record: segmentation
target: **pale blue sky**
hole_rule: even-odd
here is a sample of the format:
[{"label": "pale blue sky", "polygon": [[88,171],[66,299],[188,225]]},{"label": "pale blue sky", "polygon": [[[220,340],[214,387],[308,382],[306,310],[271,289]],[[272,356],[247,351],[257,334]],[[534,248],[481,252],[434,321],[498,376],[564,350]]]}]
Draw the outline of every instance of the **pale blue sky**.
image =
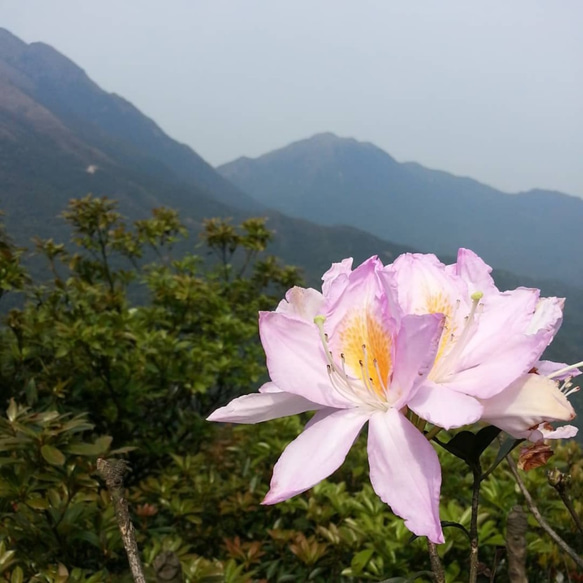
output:
[{"label": "pale blue sky", "polygon": [[469,176],[510,192],[545,187],[583,196],[583,3],[579,0],[492,0],[485,2],[457,0],[174,0],[164,3],[152,0],[0,0],[0,24],[27,42],[45,41],[78,63],[102,88],[125,96],[173,137],[188,144],[213,165],[244,155],[253,157],[324,130],[374,143],[401,161],[417,161],[427,166]]}]

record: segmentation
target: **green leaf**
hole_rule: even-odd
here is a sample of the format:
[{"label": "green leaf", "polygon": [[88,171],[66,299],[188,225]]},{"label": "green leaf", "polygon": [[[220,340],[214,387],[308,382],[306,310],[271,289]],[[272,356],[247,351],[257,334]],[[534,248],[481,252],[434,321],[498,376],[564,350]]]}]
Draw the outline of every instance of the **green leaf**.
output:
[{"label": "green leaf", "polygon": [[487,478],[509,453],[521,443],[525,440],[523,439],[516,439],[512,437],[508,437],[501,445],[494,461],[487,471],[482,475],[481,480],[483,480]]},{"label": "green leaf", "polygon": [[14,400],[15,399],[10,399],[10,402],[7,410],[6,413],[8,419],[12,424],[15,420],[17,415],[17,406]]},{"label": "green leaf", "polygon": [[464,533],[468,538],[468,540],[472,540],[471,539],[470,535],[467,529],[461,524],[456,522],[450,521],[441,521],[441,525],[443,528],[448,527],[452,527],[457,528],[463,531]]},{"label": "green leaf", "polygon": [[435,439],[436,442],[452,454],[466,462],[470,467],[474,468],[479,467],[479,461],[480,457],[484,451],[501,432],[499,428],[492,426],[487,426],[475,434],[469,431],[462,431],[456,434],[449,442],[445,443]]},{"label": "green leaf", "polygon": [[35,378],[31,378],[27,384],[25,388],[25,393],[28,406],[34,406],[38,399],[38,392],[36,386]]},{"label": "green leaf", "polygon": [[55,355],[55,358],[58,359],[64,358],[69,352],[69,347],[65,345],[62,345],[57,348]]},{"label": "green leaf", "polygon": [[37,497],[35,498],[30,498],[25,501],[26,505],[36,510],[45,510],[49,508],[49,504],[48,500],[44,498]]},{"label": "green leaf", "polygon": [[354,556],[351,562],[351,567],[355,575],[361,574],[366,565],[369,561],[374,553],[374,549],[366,549],[361,551]]},{"label": "green leaf", "polygon": [[479,431],[475,436],[472,451],[472,455],[477,462],[481,455],[485,450],[501,432],[501,430],[494,426],[487,426]]},{"label": "green leaf", "polygon": [[442,442],[435,438],[435,441],[445,449],[457,457],[468,463],[470,458],[474,441],[474,434],[469,431],[461,431],[454,436],[450,441],[446,443]]},{"label": "green leaf", "polygon": [[107,452],[112,441],[112,437],[108,436],[102,436],[96,440],[93,444],[85,443],[79,443],[70,445],[67,449],[72,454],[86,456],[98,456]]},{"label": "green leaf", "polygon": [[101,548],[101,542],[98,535],[93,532],[84,530],[76,534],[76,538],[87,542],[98,549]]},{"label": "green leaf", "polygon": [[15,550],[6,550],[4,540],[0,544],[0,574],[6,569],[14,562],[13,558],[16,552]]},{"label": "green leaf", "polygon": [[46,444],[41,447],[41,453],[43,457],[49,464],[57,466],[63,466],[66,460],[64,454],[60,450],[50,445]]},{"label": "green leaf", "polygon": [[13,583],[22,583],[24,578],[22,567],[18,566],[12,571],[10,582]]}]

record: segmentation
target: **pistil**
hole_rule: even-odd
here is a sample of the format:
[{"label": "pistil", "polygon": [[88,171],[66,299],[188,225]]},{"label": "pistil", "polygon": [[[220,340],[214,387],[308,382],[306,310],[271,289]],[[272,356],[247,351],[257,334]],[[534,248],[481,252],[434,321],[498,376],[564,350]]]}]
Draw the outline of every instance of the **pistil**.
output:
[{"label": "pistil", "polygon": [[551,379],[557,377],[574,370],[582,366],[583,366],[583,361],[577,363],[563,368],[553,372],[547,375],[547,378]]}]

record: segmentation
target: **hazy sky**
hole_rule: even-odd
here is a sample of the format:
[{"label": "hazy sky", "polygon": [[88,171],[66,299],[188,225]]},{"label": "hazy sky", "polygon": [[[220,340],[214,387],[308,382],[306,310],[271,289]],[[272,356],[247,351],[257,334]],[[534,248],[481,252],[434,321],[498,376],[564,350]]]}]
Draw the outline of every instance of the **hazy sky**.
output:
[{"label": "hazy sky", "polygon": [[220,164],[242,155],[255,156],[325,130],[375,143],[400,161],[417,161],[427,166],[469,176],[511,192],[540,186],[583,196],[583,2],[579,0],[491,0],[487,2],[452,0],[173,0],[164,3],[157,0],[0,0],[0,24],[27,42],[46,41],[76,62],[103,88],[126,97],[176,139],[190,145],[211,164]]}]

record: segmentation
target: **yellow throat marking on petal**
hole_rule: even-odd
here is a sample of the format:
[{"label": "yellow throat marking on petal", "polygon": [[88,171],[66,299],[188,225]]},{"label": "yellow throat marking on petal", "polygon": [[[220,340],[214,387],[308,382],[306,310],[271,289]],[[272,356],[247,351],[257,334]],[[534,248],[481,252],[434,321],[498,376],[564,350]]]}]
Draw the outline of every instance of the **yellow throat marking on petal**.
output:
[{"label": "yellow throat marking on petal", "polygon": [[340,343],[345,364],[351,369],[356,376],[360,377],[365,385],[371,387],[380,398],[386,400],[385,392],[390,380],[390,376],[392,371],[391,348],[392,341],[390,336],[380,323],[368,311],[364,310],[348,316],[340,333]]},{"label": "yellow throat marking on petal", "polygon": [[431,314],[440,313],[445,316],[444,327],[440,340],[434,363],[434,366],[450,349],[455,340],[457,328],[454,318],[454,308],[449,301],[447,297],[441,292],[431,294],[427,294],[425,307],[418,312],[422,314]]}]

